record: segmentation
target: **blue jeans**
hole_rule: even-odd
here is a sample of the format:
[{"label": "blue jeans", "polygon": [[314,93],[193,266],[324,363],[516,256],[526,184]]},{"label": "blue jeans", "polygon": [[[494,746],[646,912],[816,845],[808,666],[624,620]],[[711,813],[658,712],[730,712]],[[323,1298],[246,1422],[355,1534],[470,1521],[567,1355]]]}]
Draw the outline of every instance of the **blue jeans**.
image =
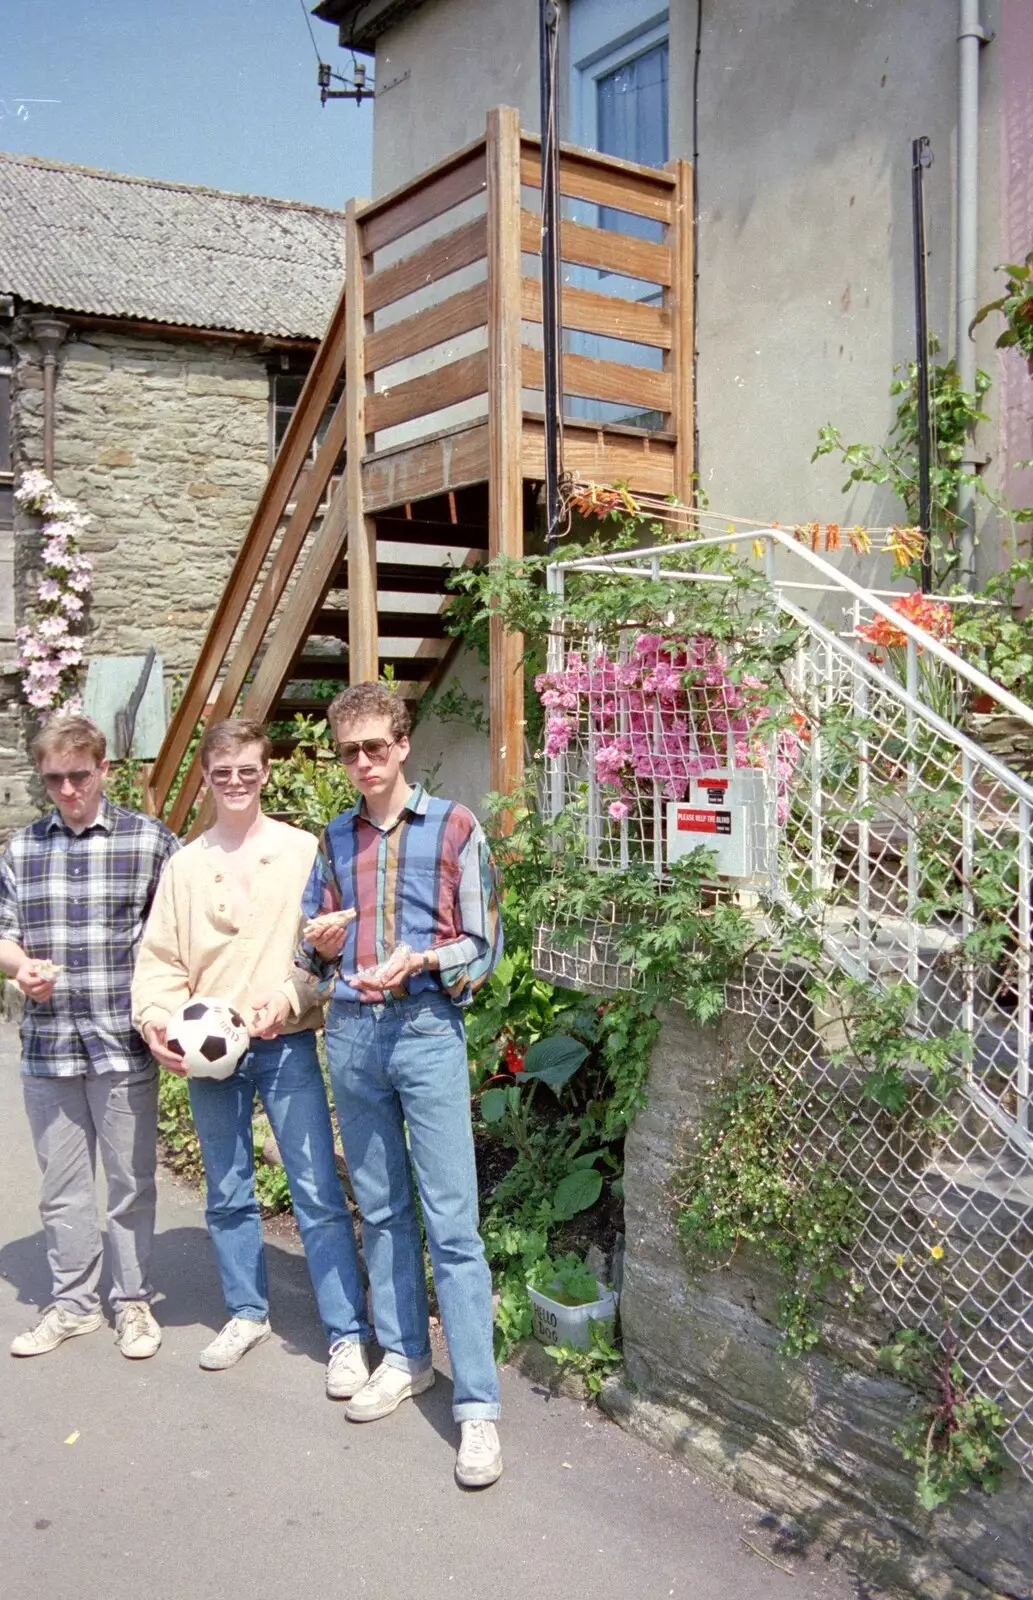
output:
[{"label": "blue jeans", "polygon": [[366,1261],[370,1278],[376,1334],[387,1364],[415,1373],[431,1366],[428,1311],[420,1230],[414,1200],[413,1169],[418,1187],[436,1289],[453,1371],[453,1413],[456,1421],[499,1416],[499,1390],[493,1351],[491,1279],[478,1229],[477,1189],[464,1026],[460,1012],[443,994],[424,995],[394,1003],[332,1003],[327,1016],[325,1034],[331,1080],[346,1161],[362,1217]]},{"label": "blue jeans", "polygon": [[331,1347],[343,1341],[366,1341],[370,1338],[353,1228],[336,1168],[329,1110],[312,1030],[268,1040],[255,1039],[235,1072],[225,1080],[189,1079],[189,1094],[207,1181],[206,1215],[229,1315],[262,1321],[268,1316],[269,1307],[261,1215],[255,1194],[252,1118],[256,1091],[265,1109],[284,1164],[319,1311]]}]

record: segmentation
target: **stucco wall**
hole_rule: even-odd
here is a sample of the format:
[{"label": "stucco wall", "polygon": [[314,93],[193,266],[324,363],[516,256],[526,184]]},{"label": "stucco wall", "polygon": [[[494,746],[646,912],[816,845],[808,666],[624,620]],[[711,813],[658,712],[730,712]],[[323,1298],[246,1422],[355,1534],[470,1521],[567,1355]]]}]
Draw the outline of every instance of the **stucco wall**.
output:
[{"label": "stucco wall", "polygon": [[[832,421],[852,440],[885,439],[895,409],[888,393],[894,365],[914,357],[910,176],[912,138],[927,134],[935,161],[927,176],[930,324],[950,354],[954,347],[954,167],[957,94],[957,6],[950,0],[876,0],[843,5],[811,0],[727,0],[703,10],[698,100],[699,274],[698,392],[701,479],[713,505],[732,514],[782,520],[894,521],[900,510],[882,490],[839,494],[845,473],[833,461],[809,462],[821,424]],[[485,112],[494,103],[518,105],[526,128],[538,127],[536,10],[503,0],[435,0],[380,38],[377,81],[390,86],[377,99],[374,142],[375,191],[391,189],[483,131]],[[994,294],[994,266],[1000,259],[1000,85],[1008,43],[1004,38],[981,53],[980,293]],[[670,0],[671,155],[692,159],[697,0]],[[979,361],[996,374],[990,329],[980,330]],[[1001,26],[998,0],[983,0],[983,21],[990,31]],[[988,429],[986,453],[996,455],[997,433]],[[561,70],[563,101],[569,100],[566,57]]]},{"label": "stucco wall", "polygon": [[[94,588],[89,607],[88,654],[134,655],[153,644],[170,675],[190,671],[209,619],[252,514],[268,469],[269,404],[266,365],[257,351],[226,342],[179,339],[171,331],[168,340],[99,331],[72,338],[59,350],[55,413],[54,481],[94,519],[83,546],[94,562]],[[17,675],[9,670],[0,679],[0,755],[5,769],[0,789],[0,830],[9,830],[36,814],[25,745],[29,726],[16,707]],[[16,338],[13,427],[16,470],[42,465],[42,389],[38,350],[26,337]],[[20,517],[15,546],[15,589],[20,616],[34,588],[38,548],[33,522]]]},{"label": "stucco wall", "polygon": [[375,103],[373,165],[375,196],[386,194],[483,133],[488,109],[501,103],[518,107],[525,128],[537,129],[539,99],[537,6],[505,0],[446,0],[425,5],[378,41],[376,60],[377,99]]}]

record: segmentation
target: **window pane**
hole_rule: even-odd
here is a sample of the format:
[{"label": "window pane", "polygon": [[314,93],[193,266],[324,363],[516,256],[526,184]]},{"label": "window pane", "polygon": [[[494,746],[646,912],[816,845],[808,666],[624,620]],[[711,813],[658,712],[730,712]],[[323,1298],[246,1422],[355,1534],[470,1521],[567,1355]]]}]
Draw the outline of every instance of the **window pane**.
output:
[{"label": "window pane", "polygon": [[668,42],[664,42],[598,80],[598,144],[601,152],[647,165],[662,166],[668,160]]},{"label": "window pane", "polygon": [[[603,153],[645,165],[664,166],[669,156],[668,123],[668,42],[664,42],[597,80],[598,148]],[[663,237],[661,224],[600,207],[600,226],[657,242]]]}]

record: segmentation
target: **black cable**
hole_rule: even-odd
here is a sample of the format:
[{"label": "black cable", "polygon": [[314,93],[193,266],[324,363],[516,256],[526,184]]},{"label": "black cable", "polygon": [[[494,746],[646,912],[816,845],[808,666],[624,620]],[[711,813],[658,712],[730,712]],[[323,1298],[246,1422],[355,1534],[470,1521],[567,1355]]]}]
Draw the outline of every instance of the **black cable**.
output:
[{"label": "black cable", "polygon": [[699,90],[702,34],[703,0],[697,0],[697,13],[693,84],[692,136],[693,198],[692,234],[693,244],[693,340],[692,361],[693,383],[693,458],[695,477],[695,489],[693,500],[697,503],[701,484],[698,380],[699,358]]},{"label": "black cable", "polygon": [[298,0],[306,23],[318,64],[323,65],[317,42],[314,33],[310,16],[304,0]]}]

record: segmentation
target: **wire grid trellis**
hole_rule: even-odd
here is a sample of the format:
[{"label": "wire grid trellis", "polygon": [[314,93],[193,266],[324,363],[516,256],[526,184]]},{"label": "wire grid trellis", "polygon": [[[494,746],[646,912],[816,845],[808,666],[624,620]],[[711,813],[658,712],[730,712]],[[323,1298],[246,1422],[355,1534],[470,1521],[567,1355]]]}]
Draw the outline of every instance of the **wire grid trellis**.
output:
[{"label": "wire grid trellis", "polygon": [[[551,639],[545,700],[548,815],[575,807],[585,863],[605,873],[646,866],[662,881],[681,810],[705,819],[708,776],[712,812],[728,811],[739,854],[721,881],[767,932],[769,953],[727,992],[728,1006],[750,1017],[749,1055],[793,1091],[783,1097],[798,1176],[828,1161],[857,1192],[863,1214],[850,1265],[893,1322],[950,1342],[967,1381],[998,1402],[1007,1420],[1006,1449],[1033,1479],[1033,1135],[1031,1121],[1031,787],[962,731],[972,689],[991,694],[1033,729],[1033,714],[930,636],[776,529],[760,537],[817,571],[826,614],[838,601],[843,626],[827,627],[795,603],[791,582],[768,568],[773,606],[761,628],[793,622],[800,630],[778,719],[748,674],[736,673],[734,651],[703,637],[642,635],[634,626],[602,637],[561,613]],[[855,996],[903,981],[915,991],[907,1025],[917,1039],[948,1038],[960,1045],[946,1098],[936,1098],[926,1072],[908,1068],[908,1105],[895,1115],[866,1092],[867,1065],[850,1051]],[[631,989],[637,976],[617,961],[618,930],[604,917],[572,936],[561,918],[537,932],[535,965],[557,981],[589,988]],[[690,545],[554,565],[549,586],[562,599],[586,572],[692,580]],[[808,932],[820,958],[779,960],[779,928]],[[873,661],[868,636],[878,617],[899,626],[891,663]]]}]

